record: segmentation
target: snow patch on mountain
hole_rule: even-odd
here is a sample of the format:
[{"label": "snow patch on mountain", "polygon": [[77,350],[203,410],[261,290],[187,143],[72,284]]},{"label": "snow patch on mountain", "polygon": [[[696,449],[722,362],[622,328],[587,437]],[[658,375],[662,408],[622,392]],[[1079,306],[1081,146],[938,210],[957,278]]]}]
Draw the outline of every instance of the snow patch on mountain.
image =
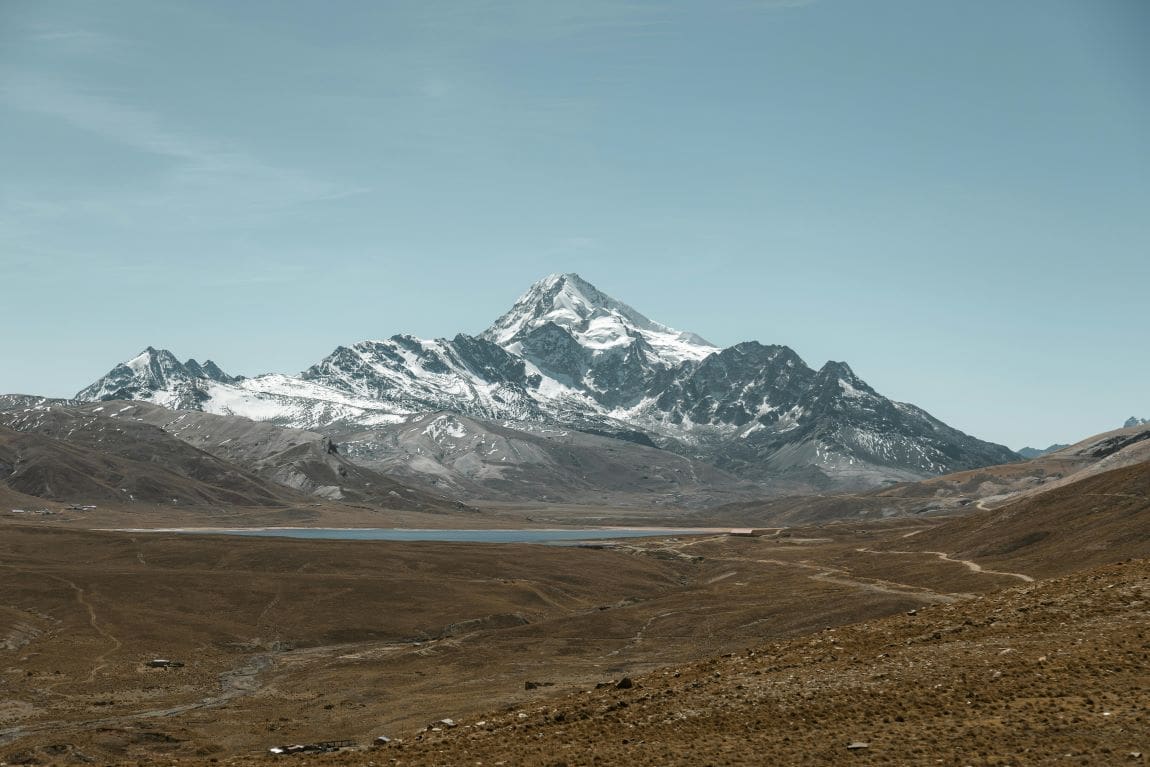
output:
[{"label": "snow patch on mountain", "polygon": [[456,418],[449,415],[440,415],[433,420],[423,429],[422,434],[429,436],[434,442],[441,442],[447,438],[463,439],[469,435],[466,429]]},{"label": "snow patch on mountain", "polygon": [[270,374],[232,384],[211,383],[204,388],[207,397],[200,410],[219,415],[239,415],[258,421],[265,421],[305,429],[321,428],[338,423],[354,423],[364,425],[378,425],[401,422],[408,413],[397,412],[380,401],[347,396],[338,391],[280,374]]}]

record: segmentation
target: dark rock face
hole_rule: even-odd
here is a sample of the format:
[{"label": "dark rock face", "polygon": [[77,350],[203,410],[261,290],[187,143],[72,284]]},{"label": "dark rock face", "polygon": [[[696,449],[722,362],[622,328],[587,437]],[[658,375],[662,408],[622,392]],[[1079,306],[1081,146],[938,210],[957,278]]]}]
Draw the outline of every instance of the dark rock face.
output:
[{"label": "dark rock face", "polygon": [[[451,339],[423,340],[405,334],[340,348],[293,380],[275,382],[277,403],[306,403],[280,418],[281,424],[321,429],[325,422],[291,420],[310,403],[321,402],[323,414],[342,409],[342,426],[355,425],[358,412],[393,414],[391,423],[435,411],[567,428],[664,448],[758,481],[786,474],[814,487],[832,484],[874,485],[1016,460],[1018,455],[1001,446],[980,441],[942,423],[917,407],[884,398],[842,362],[830,362],[814,371],[789,347],[748,341],[722,350],[699,337],[658,324],[574,275],[554,275],[536,284],[504,315],[479,336],[460,334]],[[261,392],[261,378],[240,380],[226,375],[212,363],[180,362],[169,352],[150,348],[78,394],[78,399],[148,399],[163,405],[212,410],[215,396],[225,396],[227,412],[235,412],[253,391]]]},{"label": "dark rock face", "polygon": [[461,334],[457,334],[451,344],[451,349],[459,361],[471,372],[484,381],[522,387],[526,378],[524,361],[509,354],[503,348],[484,339]]},{"label": "dark rock face", "polygon": [[591,365],[592,357],[591,353],[577,342],[567,331],[552,322],[548,322],[525,334],[522,341],[522,352],[525,358],[530,360],[544,373],[566,385],[574,387],[583,385]]},{"label": "dark rock face", "polygon": [[756,342],[744,342],[707,357],[701,363],[685,365],[668,378],[655,381],[652,390],[658,409],[667,414],[672,423],[681,424],[685,419],[698,424],[743,426],[756,418],[766,425],[780,420],[781,411],[795,405],[812,384],[815,375],[793,351],[784,346],[765,346]]},{"label": "dark rock face", "polygon": [[649,383],[659,372],[660,367],[649,345],[642,337],[638,337],[629,345],[603,353],[594,360],[587,381],[587,387],[592,397],[604,407],[611,408],[635,406],[649,387]]}]

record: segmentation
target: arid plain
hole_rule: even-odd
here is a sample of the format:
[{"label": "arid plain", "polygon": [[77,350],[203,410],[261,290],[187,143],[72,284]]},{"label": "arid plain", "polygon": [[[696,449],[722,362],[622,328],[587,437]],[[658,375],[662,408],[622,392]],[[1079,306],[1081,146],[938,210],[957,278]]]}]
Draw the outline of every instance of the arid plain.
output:
[{"label": "arid plain", "polygon": [[[1071,753],[1095,764],[1141,752],[1147,746],[1150,652],[1146,562],[1104,566],[1145,555],[1148,471],[1134,465],[1006,507],[953,518],[892,519],[767,530],[754,537],[714,534],[648,539],[600,547],[288,540],[71,530],[64,525],[6,524],[2,540],[4,648],[2,749],[7,763],[263,760],[270,746],[338,740],[367,745],[380,734],[394,739],[384,752],[355,752],[323,758],[412,764],[757,763],[768,753],[783,763],[832,763],[839,758],[916,763],[1039,763]],[[1020,545],[1028,515],[1047,533]],[[179,660],[181,668],[149,668],[156,658]],[[1103,569],[1050,581],[1038,580],[1101,565]],[[1092,546],[1078,541],[1088,523]]]}]

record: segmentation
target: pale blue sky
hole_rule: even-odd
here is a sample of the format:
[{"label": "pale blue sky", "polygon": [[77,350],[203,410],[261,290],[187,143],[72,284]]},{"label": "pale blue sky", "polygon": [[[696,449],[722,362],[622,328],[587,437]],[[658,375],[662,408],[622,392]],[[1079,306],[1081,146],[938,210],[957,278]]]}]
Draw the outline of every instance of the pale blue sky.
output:
[{"label": "pale blue sky", "polygon": [[427,337],[482,330],[532,282],[550,272],[574,271],[653,318],[725,345],[748,339],[791,345],[811,366],[841,358],[883,394],[916,403],[960,429],[1016,447],[1074,440],[1150,412],[1150,4],[1144,0],[680,0],[294,2],[283,0],[1,0],[0,5],[0,279],[3,285],[0,390],[67,396],[150,343],[245,374],[303,370],[340,344],[405,332]]}]

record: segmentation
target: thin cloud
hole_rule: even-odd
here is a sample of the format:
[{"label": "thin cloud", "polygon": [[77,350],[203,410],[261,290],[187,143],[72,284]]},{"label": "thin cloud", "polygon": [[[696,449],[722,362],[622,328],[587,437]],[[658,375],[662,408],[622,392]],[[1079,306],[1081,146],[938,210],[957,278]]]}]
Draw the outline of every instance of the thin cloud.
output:
[{"label": "thin cloud", "polygon": [[766,10],[803,7],[813,5],[819,0],[748,0],[742,7],[748,10]]},{"label": "thin cloud", "polygon": [[28,36],[30,40],[41,43],[66,45],[90,49],[107,48],[120,45],[124,42],[103,33],[77,28],[56,28],[41,26],[33,28]]},{"label": "thin cloud", "polygon": [[[170,128],[158,114],[118,101],[78,90],[50,78],[26,75],[0,79],[0,101],[21,111],[57,118],[75,128],[136,151],[170,162],[159,187],[151,189],[134,201],[137,205],[154,209],[169,206],[185,215],[229,212],[276,209],[312,202],[338,199],[366,191],[325,181],[298,170],[269,164],[229,144]],[[73,210],[82,201],[71,201]]]},{"label": "thin cloud", "polygon": [[588,0],[578,3],[537,2],[533,0],[494,0],[465,4],[441,0],[422,0],[410,7],[419,26],[459,35],[465,39],[533,39],[562,37],[597,28],[629,28],[638,29],[666,23],[674,10],[654,3],[629,2],[625,0]]},{"label": "thin cloud", "polygon": [[209,143],[166,130],[157,116],[146,111],[80,92],[49,79],[31,76],[5,78],[0,88],[0,94],[9,105],[25,111],[57,117],[78,128],[142,151],[196,163],[209,162],[223,156],[221,149]]},{"label": "thin cloud", "polygon": [[[405,7],[416,28],[434,31],[441,45],[469,45],[510,40],[553,40],[607,30],[634,36],[647,36],[671,27],[700,10],[700,6],[688,0],[653,1],[635,0],[584,0],[578,3],[542,2],[535,0],[485,0],[461,4],[452,0],[419,0]],[[814,4],[817,0],[715,0],[703,11],[764,11],[796,8]]]}]

